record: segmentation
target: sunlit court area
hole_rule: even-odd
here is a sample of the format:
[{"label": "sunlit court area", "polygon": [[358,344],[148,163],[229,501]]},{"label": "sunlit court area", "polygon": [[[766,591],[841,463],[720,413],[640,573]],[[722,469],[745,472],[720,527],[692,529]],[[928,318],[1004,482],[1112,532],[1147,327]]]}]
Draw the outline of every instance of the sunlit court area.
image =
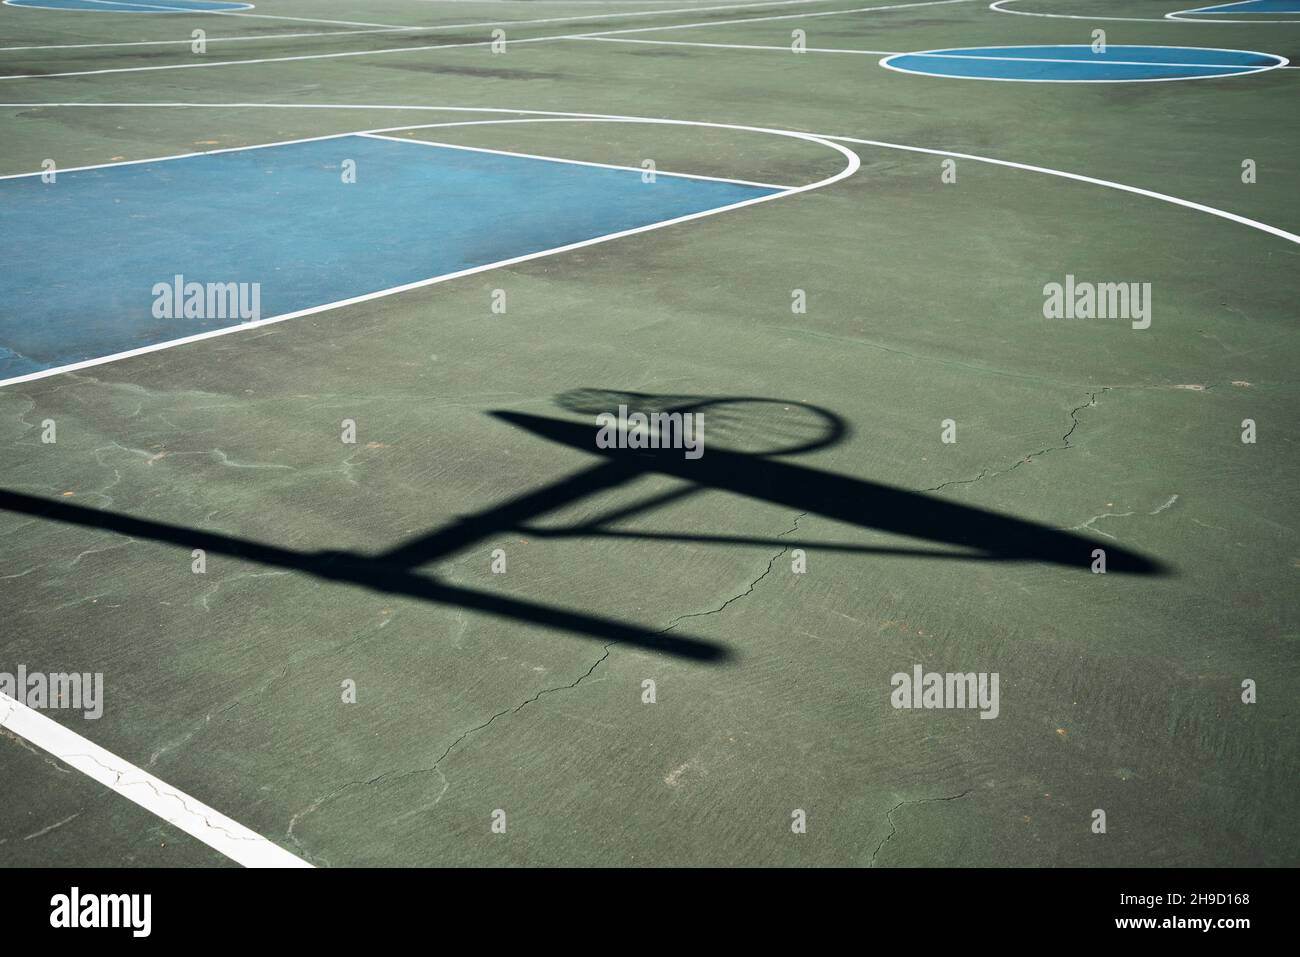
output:
[{"label": "sunlit court area", "polygon": [[1297,746],[1300,416],[1300,0],[753,0],[5,0],[0,7],[0,865],[11,867],[1262,867],[1300,864]]}]

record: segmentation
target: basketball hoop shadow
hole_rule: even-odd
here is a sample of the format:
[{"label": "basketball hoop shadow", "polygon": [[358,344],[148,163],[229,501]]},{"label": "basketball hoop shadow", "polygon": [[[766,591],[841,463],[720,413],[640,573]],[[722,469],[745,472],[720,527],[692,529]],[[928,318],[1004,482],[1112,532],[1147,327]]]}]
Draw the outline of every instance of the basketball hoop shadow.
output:
[{"label": "basketball hoop shadow", "polygon": [[[465,517],[376,554],[341,551],[307,552],[0,489],[0,509],[233,557],[385,593],[415,598],[610,642],[620,642],[698,661],[720,661],[730,654],[724,646],[696,636],[648,628],[606,617],[442,582],[417,570],[505,532],[545,538],[599,537],[752,546],[762,545],[948,560],[1047,563],[1089,571],[1097,542],[1067,531],[784,460],[835,445],[849,435],[848,425],[836,414],[809,404],[768,399],[714,398],[581,390],[559,396],[560,406],[574,412],[614,412],[620,403],[647,412],[704,414],[708,443],[702,457],[688,460],[679,449],[600,449],[591,424],[508,411],[491,412],[495,418],[540,439],[597,457],[602,461],[537,489]],[[881,546],[714,534],[684,534],[613,528],[614,523],[705,491],[720,491],[947,547]],[[535,522],[557,509],[653,475],[680,479],[681,486],[570,527],[544,527]],[[1106,542],[1107,573],[1154,575],[1168,572],[1159,562]]]}]

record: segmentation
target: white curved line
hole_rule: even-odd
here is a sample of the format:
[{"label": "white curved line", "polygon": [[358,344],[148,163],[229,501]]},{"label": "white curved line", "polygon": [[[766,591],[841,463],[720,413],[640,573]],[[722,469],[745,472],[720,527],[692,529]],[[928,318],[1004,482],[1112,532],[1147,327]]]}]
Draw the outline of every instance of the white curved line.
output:
[{"label": "white curved line", "polygon": [[[1257,220],[1191,200],[1122,183],[1058,169],[984,156],[947,150],[933,150],[929,147],[890,143],[882,139],[864,139],[860,137],[844,137],[831,133],[817,133],[815,137],[847,143],[859,143],[863,145],[933,156],[945,156],[1013,169],[1020,169],[1028,173],[1039,173],[1113,190],[1117,190],[1175,205],[1213,216],[1272,235],[1288,242],[1300,244],[1300,235]],[[569,122],[568,116],[524,120],[465,120],[448,124],[434,124],[439,127],[520,124],[527,122]],[[620,122],[619,118],[601,118],[597,113],[590,117],[595,122]],[[447,107],[421,107],[418,109],[462,109]],[[393,127],[389,133],[405,127]],[[388,107],[373,107],[380,110]]]},{"label": "white curved line", "polygon": [[[1214,52],[1241,53],[1273,58],[1276,63],[1255,67],[1245,64],[1180,64],[1151,61],[1077,60],[989,55],[963,55],[951,52],[955,48],[943,48],[935,50],[911,51],[888,55],[877,62],[879,66],[900,73],[946,79],[1038,83],[1141,83],[1212,79],[1250,75],[1287,66],[1290,62],[1286,57],[1260,51],[1220,48],[1195,48]],[[1197,67],[1231,69],[1236,72],[1205,75],[1143,78],[1075,79],[1022,78],[986,76],[970,76],[928,72],[894,65],[890,61],[906,56],[912,56],[964,60],[1003,60],[1017,62],[1083,63],[1100,66],[1108,64]],[[1136,46],[1157,49],[1187,49],[1176,45],[1141,44]],[[1050,44],[1006,46],[1002,49],[1039,49]],[[1087,44],[1058,44],[1060,48],[1090,49]],[[1112,44],[1107,49],[1125,49],[1123,45]]]},{"label": "white curved line", "polygon": [[[525,262],[683,223],[825,187],[853,175],[860,168],[860,158],[851,149],[814,134],[737,125],[671,119],[576,115],[553,118],[571,122],[619,122],[706,127],[786,136],[823,145],[841,154],[848,161],[842,170],[818,181],[718,207],[498,261],[296,311],[197,334],[109,355],[0,380],[0,387],[22,383],[247,330],[369,301],[479,273]],[[64,172],[180,159],[358,135],[374,135],[460,124],[440,124],[434,123],[353,131],[326,136],[132,161],[69,169]],[[3,177],[16,178],[41,174],[29,173]],[[538,120],[508,120],[499,122],[534,122]]]},{"label": "white curved line", "polygon": [[[575,118],[594,120],[643,120],[666,123],[709,126],[768,133],[793,133],[769,128],[602,114],[505,108],[388,104],[321,104],[248,102],[232,103],[201,103],[176,101],[127,102],[0,102],[0,108],[158,108],[354,110],[365,111],[477,113],[564,119]],[[1236,214],[1167,194],[1071,172],[977,155],[825,133],[801,134],[832,141],[858,143],[896,150],[957,158],[1060,177],[1144,196],[1212,215],[1300,244],[1300,235]],[[490,121],[468,121],[444,125],[479,125]]]},{"label": "white curved line", "polygon": [[821,134],[824,138],[891,149],[957,158],[1049,175],[1113,189],[1162,201],[1211,215],[1259,230],[1296,244],[1300,244],[1300,235],[1233,213],[1203,204],[1150,190],[1090,176],[1044,167],[964,153],[910,146],[861,138]]},{"label": "white curved line", "polygon": [[[505,108],[388,104],[320,104],[247,102],[233,103],[201,103],[176,101],[126,102],[0,102],[0,108],[160,108],[354,110],[367,111],[479,113],[564,119],[573,118],[596,120],[646,120],[657,122],[710,126],[771,133],[793,132],[766,128],[602,114]],[[903,151],[959,158],[1074,180],[1140,195],[1209,214],[1300,244],[1300,235],[1236,214],[1167,194],[1076,173],[971,154],[825,133],[806,134],[826,140],[858,143]],[[467,121],[463,123],[444,125],[477,125],[491,121]]]},{"label": "white curved line", "polygon": [[989,4],[989,9],[1002,13],[1045,18],[1081,20],[1162,23],[1289,23],[1293,24],[1300,21],[1294,20],[1258,20],[1194,19],[1167,16],[1160,18],[1072,15],[1012,10],[1003,5],[1020,0],[996,0]]}]

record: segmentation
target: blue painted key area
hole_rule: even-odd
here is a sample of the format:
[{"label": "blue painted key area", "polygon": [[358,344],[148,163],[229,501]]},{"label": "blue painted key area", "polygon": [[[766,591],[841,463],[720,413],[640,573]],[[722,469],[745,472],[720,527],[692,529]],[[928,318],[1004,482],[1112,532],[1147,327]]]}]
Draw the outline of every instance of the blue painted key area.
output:
[{"label": "blue painted key area", "polygon": [[[260,283],[261,318],[294,312],[767,195],[778,189],[658,174],[653,183],[642,183],[641,171],[606,168],[352,135],[316,141],[61,173],[54,184],[43,183],[39,174],[0,181],[0,379],[147,346],[238,323],[241,319],[154,318],[155,286],[181,274],[187,283]],[[356,183],[342,182],[345,159],[356,162]],[[437,312],[430,311],[430,336],[436,336]]]}]

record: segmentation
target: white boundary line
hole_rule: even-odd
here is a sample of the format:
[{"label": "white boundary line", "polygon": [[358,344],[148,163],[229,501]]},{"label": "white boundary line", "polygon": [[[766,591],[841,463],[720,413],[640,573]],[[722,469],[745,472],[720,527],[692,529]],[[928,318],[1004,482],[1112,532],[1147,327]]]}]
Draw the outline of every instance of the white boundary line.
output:
[{"label": "white boundary line", "polygon": [[[367,133],[389,133],[409,130],[505,123],[582,121],[587,122],[622,122],[716,128],[787,136],[827,145],[849,158],[849,165],[835,175],[818,182],[723,207],[490,264],[290,314],[229,327],[92,360],[62,366],[0,381],[1,387],[134,356],[365,301],[642,232],[826,186],[852,175],[861,166],[857,153],[839,147],[837,143],[855,143],[908,152],[957,158],[1057,177],[1113,189],[1173,204],[1252,228],[1300,245],[1300,235],[1241,215],[1155,191],[1077,173],[965,153],[832,134],[812,133],[700,121],[518,109],[419,105],[359,104],[195,103],[171,102],[97,103],[53,102],[0,103],[2,108],[214,108],[308,109],[509,114],[516,118],[411,125],[350,132],[308,139],[327,139]],[[125,165],[150,159],[100,165]]]},{"label": "white boundary line", "polygon": [[[470,146],[418,139],[389,136],[381,133],[366,132],[351,135],[396,142],[522,158],[571,165],[577,165],[641,173],[647,172],[644,168],[622,165],[576,160],[558,157]],[[790,186],[706,175],[666,171],[655,169],[656,176],[718,182],[787,191],[795,188]]]},{"label": "white boundary line", "polygon": [[17,5],[10,0],[0,0],[0,4],[12,6],[16,9],[29,10],[34,9],[61,12],[108,13],[181,13],[194,16],[218,16],[292,21],[352,26],[381,27],[392,29],[427,29],[426,27],[412,28],[365,22],[333,20],[314,18],[252,13],[246,11],[254,7],[250,3],[246,9],[230,10],[163,9],[126,11],[122,10],[87,10],[83,8],[41,8]]},{"label": "white boundary line", "polygon": [[527,118],[508,120],[481,120],[421,125],[412,127],[387,127],[369,132],[392,132],[408,129],[548,121],[584,120],[588,121],[650,123],[724,128],[856,143],[909,152],[958,158],[1064,178],[1144,196],[1212,215],[1300,244],[1300,235],[1233,213],[1171,195],[1072,172],[973,154],[825,133],[808,134],[763,127],[743,127],[708,122],[606,114],[502,108],[433,105],[328,103],[321,104],[252,102],[214,103],[174,101],[126,102],[27,102],[0,102],[0,108],[89,108],[99,110],[110,108],[246,109],[405,112],[433,112],[505,115]]},{"label": "white boundary line", "polygon": [[218,2],[231,3],[230,7],[218,10],[189,7],[173,7],[157,3],[131,2],[131,0],[88,0],[88,2],[103,4],[111,9],[103,9],[79,7],[43,6],[42,3],[54,2],[54,0],[3,0],[3,5],[9,5],[19,9],[31,9],[64,12],[116,13],[184,13],[188,14],[227,13],[254,9],[255,4],[238,0],[218,0]]},{"label": "white boundary line", "polygon": [[797,6],[833,2],[837,0],[749,0],[745,2],[706,6],[684,7],[668,9],[632,11],[499,21],[485,21],[457,24],[435,24],[416,26],[400,26],[348,21],[318,20],[307,18],[242,13],[237,11],[206,11],[214,15],[258,17],[273,19],[302,20],[306,22],[337,23],[346,25],[386,27],[396,30],[441,30],[501,26],[502,27],[638,17],[760,8],[774,6]]},{"label": "white boundary line", "polygon": [[[451,29],[499,26],[504,27],[558,23],[566,23],[590,20],[621,19],[687,13],[691,14],[729,10],[764,8],[774,6],[800,6],[833,2],[838,0],[753,0],[746,2],[705,6],[683,7],[668,9],[616,12],[514,20],[483,21],[459,24],[438,24],[422,27],[417,29]],[[716,22],[724,24],[731,21],[721,20]]]},{"label": "white boundary line", "polygon": [[[884,57],[878,62],[881,67],[900,73],[946,79],[1036,83],[1136,83],[1169,82],[1243,76],[1264,72],[1287,66],[1290,61],[1284,56],[1257,51],[1221,48],[1199,48],[1195,49],[1213,52],[1238,53],[1271,58],[1278,62],[1260,66],[1245,64],[1174,63],[1170,62],[1073,59],[964,54],[952,52],[954,48],[899,53]],[[1135,78],[1077,79],[1024,78],[937,73],[897,66],[889,61],[908,56],[927,57],[957,60],[987,60],[1019,62],[1072,63],[1092,66],[1125,65],[1164,66],[1233,70],[1229,73],[1170,77]],[[1040,44],[1002,47],[1002,49],[1040,49],[1045,46],[1064,48],[1090,49],[1086,44]],[[1174,46],[1141,44],[1132,46],[1136,48],[1167,49],[1192,49]],[[1124,45],[1110,44],[1107,50],[1126,49]]]},{"label": "white boundary line", "polygon": [[[806,47],[802,52],[813,53],[850,54],[896,57],[911,55],[949,59],[992,60],[1063,63],[1079,62],[1088,64],[1153,65],[1199,67],[1248,70],[1251,66],[1246,64],[1183,63],[1147,61],[1134,61],[1046,58],[980,55],[963,55],[925,51],[893,51],[839,48]],[[636,38],[588,35],[568,38],[575,41],[638,44],[785,52],[793,52],[789,45],[767,45],[659,40]],[[1080,46],[1087,49],[1088,45],[1059,44],[1053,46]],[[1278,68],[1285,64],[1274,64],[1263,69]],[[945,73],[933,75],[947,77]]]},{"label": "white boundary line", "polygon": [[0,726],[20,737],[243,866],[263,868],[311,868],[310,864],[251,830],[4,693],[0,693]]},{"label": "white boundary line", "polygon": [[807,19],[877,11],[888,11],[957,3],[973,2],[970,0],[921,0],[921,2],[913,2],[808,13],[803,13],[704,21],[681,24],[633,28],[620,30],[602,31],[556,38],[563,39],[610,36],[640,32],[648,32],[707,27],[719,27],[758,22],[767,22],[794,19]]},{"label": "white boundary line", "polygon": [[[491,46],[493,40],[465,42],[276,57],[252,58],[224,61],[209,61],[36,74],[0,76],[0,81],[60,78],[97,75],[309,61],[352,57],[423,52],[434,50]],[[681,24],[673,24],[586,33],[506,39],[507,45],[565,40],[643,32],[651,32],[706,27],[721,27],[736,24],[810,18],[971,2],[973,0],[921,0],[916,2],[807,13],[703,21]],[[520,21],[493,21],[476,24],[450,24],[428,29],[448,30],[484,26],[504,26],[648,15],[662,15],[689,11],[681,9]],[[776,5],[784,6],[826,2],[828,0],[777,0]],[[690,12],[737,8],[746,4],[719,7],[697,8]],[[393,28],[405,31],[413,28]]]},{"label": "white boundary line", "polygon": [[507,27],[511,26],[577,22],[589,20],[622,19],[637,17],[658,16],[681,13],[690,14],[728,10],[753,9],[777,6],[802,6],[821,3],[838,2],[838,0],[750,0],[750,2],[731,3],[718,5],[680,7],[673,9],[648,10],[576,15],[518,20],[484,21],[462,24],[441,24],[421,29],[442,29],[495,26]]},{"label": "white boundary line", "polygon": [[[597,36],[591,35],[571,38],[575,40],[615,43],[661,45],[749,50],[793,52],[789,45],[768,45],[734,44],[705,42],[656,40],[638,38]],[[895,54],[901,51],[889,51],[806,47],[803,52],[874,55],[878,56]]]},{"label": "white boundary line", "polygon": [[[786,136],[820,144],[840,153],[848,162],[838,173],[818,181],[721,206],[522,255],[276,316],[201,333],[122,352],[0,380],[0,387],[22,383],[247,330],[365,302],[483,272],[534,260],[747,207],[824,187],[853,175],[860,166],[860,159],[852,150],[817,135],[794,131],[694,121],[625,117],[564,117],[570,121],[600,121],[708,127]],[[295,143],[438,127],[443,124],[423,124],[412,126],[390,127],[213,151],[160,158],[166,160],[286,145]],[[138,160],[69,169],[65,172],[153,162],[159,160]],[[14,174],[3,178],[17,178],[39,174]],[[417,141],[399,140],[418,145]]]},{"label": "white boundary line", "polygon": [[1293,24],[1300,21],[1294,20],[1261,20],[1257,19],[1245,20],[1207,19],[1203,18],[1187,19],[1167,16],[1162,18],[1099,16],[1075,15],[1033,12],[1010,9],[1004,5],[1020,0],[996,0],[988,5],[990,9],[1000,13],[1017,15],[1058,19],[1073,19],[1077,20],[1164,23],[1289,23]]},{"label": "white boundary line", "polygon": [[[650,39],[589,35],[566,38],[576,41],[596,41],[614,43],[622,43],[714,48],[759,51],[792,52],[789,45],[768,45],[736,44],[684,41],[654,40]],[[853,54],[880,56],[902,56],[910,51],[893,51],[834,48],[806,47],[804,53]],[[1293,70],[1300,67],[1289,64],[1270,68]],[[1029,58],[1008,58],[994,57],[990,59],[1031,59]],[[497,0],[497,2],[511,2],[511,0]],[[1190,64],[1197,66],[1205,66],[1208,64]],[[1239,65],[1223,65],[1235,68]],[[1054,60],[1050,62],[1065,62]]]},{"label": "white boundary line", "polygon": [[730,10],[753,9],[775,6],[802,6],[821,3],[838,2],[838,0],[752,0],[747,2],[705,6],[693,6],[665,9],[618,12],[500,21],[483,21],[465,24],[437,25],[436,29],[500,26],[504,27],[556,23],[566,23],[590,20],[619,19],[676,14],[692,14]]},{"label": "white boundary line", "polygon": [[529,7],[549,5],[586,6],[592,7],[609,5],[650,6],[658,4],[678,3],[682,0],[408,0],[413,2],[486,5],[491,4],[510,4]]},{"label": "white boundary line", "polygon": [[[734,9],[749,9],[773,6],[797,6],[803,4],[827,3],[835,0],[756,0],[758,1],[703,7],[687,7],[665,10],[650,10],[529,19],[525,20],[483,21],[473,23],[408,26],[385,25],[331,20],[319,20],[308,18],[268,17],[275,19],[289,19],[330,24],[376,27],[375,32],[429,31],[497,26],[529,25],[599,19],[621,19],[637,16],[655,16],[682,13],[695,13]],[[192,38],[174,41],[134,41],[126,43],[79,44],[77,48],[98,47],[112,47],[149,43],[162,43],[192,44]],[[61,46],[0,48],[7,50],[68,48]],[[235,37],[218,39],[271,39],[278,35],[269,35],[265,37]],[[441,2],[483,2],[483,0],[441,0]],[[680,0],[652,0],[661,3],[674,3]],[[539,0],[526,0],[530,6]],[[0,3],[9,4],[11,0],[0,0]],[[209,13],[219,13],[222,11],[203,11]],[[572,0],[553,0],[562,3]],[[292,34],[279,36],[296,37]],[[225,12],[232,15],[235,11]]]},{"label": "white boundary line", "polygon": [[[53,44],[0,47],[0,52],[21,52],[47,50],[112,48],[150,46],[183,45],[190,46],[194,41],[192,39],[127,41],[73,44]],[[371,29],[322,31],[280,34],[255,34],[240,36],[206,37],[206,43],[327,37],[367,35],[383,33],[401,32],[401,28],[375,28]]]},{"label": "white boundary line", "polygon": [[[440,44],[331,53],[259,58],[251,58],[223,61],[204,61],[148,66],[111,68],[53,73],[0,76],[0,81],[13,80],[61,78],[98,75],[160,71],[306,61],[386,54],[424,52],[432,50],[480,47],[492,45],[493,40]],[[553,37],[537,37],[509,40],[509,44],[536,42],[561,38]]]}]

